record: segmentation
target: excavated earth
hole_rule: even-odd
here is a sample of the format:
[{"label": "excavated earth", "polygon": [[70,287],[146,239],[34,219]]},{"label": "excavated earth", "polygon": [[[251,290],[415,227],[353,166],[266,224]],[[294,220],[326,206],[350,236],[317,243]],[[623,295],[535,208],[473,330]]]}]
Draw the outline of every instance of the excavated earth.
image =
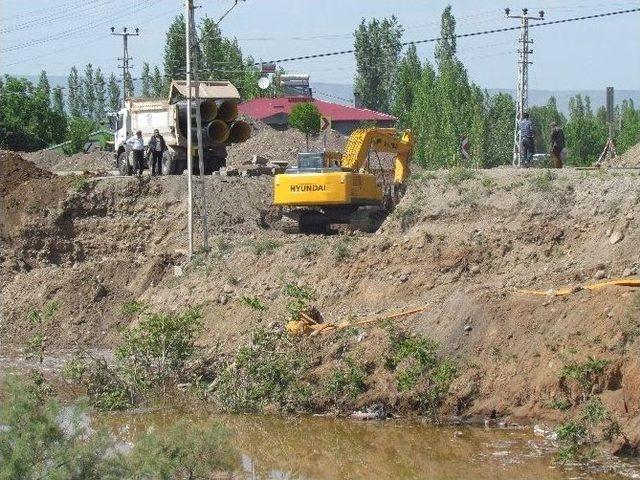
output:
[{"label": "excavated earth", "polygon": [[[426,311],[397,322],[406,329],[428,335],[440,343],[441,353],[455,358],[459,372],[446,405],[451,413],[480,415],[492,409],[516,419],[561,421],[563,413],[549,406],[568,387],[558,375],[563,366],[593,358],[608,361],[592,390],[619,419],[633,447],[640,443],[640,289],[612,286],[596,291],[578,290],[565,297],[516,293],[516,289],[545,290],[640,274],[640,175],[636,170],[554,171],[500,169],[477,171],[470,178],[457,172],[424,172],[413,176],[399,205],[375,234],[314,236],[284,235],[275,228],[277,216],[271,205],[271,177],[232,178],[213,176],[206,179],[212,250],[208,256],[198,256],[186,263],[186,184],[184,177],[92,178],[57,177],[10,152],[1,152],[1,310],[0,343],[9,348],[19,348],[36,332],[28,313],[57,301],[60,309],[46,321],[48,349],[68,350],[77,346],[108,349],[117,343],[119,328],[132,320],[121,309],[131,299],[147,303],[153,311],[177,312],[191,305],[202,305],[206,330],[199,343],[232,352],[255,328],[284,322],[286,299],[281,290],[288,281],[312,288],[318,293],[315,304],[327,320],[386,314],[426,305]],[[357,400],[362,407],[379,400],[392,405],[400,400],[391,380],[375,371],[368,391]],[[366,327],[358,339],[368,358],[377,355],[380,329]],[[252,310],[242,300],[243,296],[258,297],[268,310]],[[330,336],[317,340],[319,348],[331,348]],[[567,394],[579,395],[572,386]]]}]

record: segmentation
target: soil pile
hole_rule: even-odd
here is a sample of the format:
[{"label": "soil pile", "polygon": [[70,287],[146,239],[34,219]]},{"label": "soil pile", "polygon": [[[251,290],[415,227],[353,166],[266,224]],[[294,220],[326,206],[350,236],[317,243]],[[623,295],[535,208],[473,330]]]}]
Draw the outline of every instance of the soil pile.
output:
[{"label": "soil pile", "polygon": [[37,167],[34,163],[25,160],[19,155],[13,152],[1,150],[0,153],[0,195],[3,199],[7,196],[9,192],[23,184],[31,179],[40,178],[44,179],[52,177],[52,174]]},{"label": "soil pile", "polygon": [[87,153],[78,153],[68,156],[58,152],[50,150],[41,150],[36,152],[22,153],[24,158],[35,163],[38,167],[52,171],[84,171],[107,170],[115,170],[115,165],[112,152],[100,151],[95,151]]},{"label": "soil pile", "polygon": [[640,167],[640,143],[639,143],[629,148],[629,149],[624,153],[604,163],[606,166],[619,167]]},{"label": "soil pile", "polygon": [[[246,142],[229,146],[227,162],[229,166],[237,166],[251,161],[253,155],[258,155],[276,161],[285,161],[295,164],[298,152],[307,151],[305,135],[294,129],[276,130],[264,123],[255,120],[251,137]],[[342,152],[346,144],[347,137],[333,130],[327,133],[326,150],[338,151]],[[324,151],[324,134],[310,137],[309,151]]]}]

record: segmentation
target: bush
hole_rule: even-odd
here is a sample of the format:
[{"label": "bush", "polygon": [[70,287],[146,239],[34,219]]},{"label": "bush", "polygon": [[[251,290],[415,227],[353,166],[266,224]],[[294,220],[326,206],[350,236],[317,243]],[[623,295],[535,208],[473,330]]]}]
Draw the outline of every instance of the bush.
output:
[{"label": "bush", "polygon": [[308,368],[308,356],[301,346],[291,344],[283,332],[259,330],[252,334],[251,343],[239,348],[234,358],[227,361],[222,365],[215,380],[208,389],[222,407],[232,411],[241,411],[260,412],[268,405],[272,405],[283,411],[295,411],[303,409],[309,405],[312,391],[310,384],[302,379]]},{"label": "bush", "polygon": [[69,123],[66,139],[68,143],[63,146],[64,153],[68,155],[84,151],[84,146],[89,138],[91,133],[95,130],[96,126],[93,121],[85,118],[72,118]]},{"label": "bush", "polygon": [[338,407],[343,404],[346,400],[355,400],[359,394],[363,393],[366,389],[366,372],[363,365],[362,365],[350,357],[345,357],[342,361],[343,365],[332,372],[327,381],[326,388],[328,394],[332,397],[334,404]]},{"label": "bush", "polygon": [[299,320],[300,312],[308,308],[309,302],[315,299],[315,293],[312,289],[305,287],[300,287],[290,283],[286,283],[283,289],[283,293],[288,297],[290,297],[286,307],[290,320]]},{"label": "bush", "polygon": [[607,360],[595,359],[589,356],[586,361],[581,363],[571,363],[565,366],[561,369],[560,376],[561,379],[572,379],[577,381],[582,390],[583,396],[586,399],[590,394],[593,386],[597,380],[599,375],[603,373],[607,364]]}]

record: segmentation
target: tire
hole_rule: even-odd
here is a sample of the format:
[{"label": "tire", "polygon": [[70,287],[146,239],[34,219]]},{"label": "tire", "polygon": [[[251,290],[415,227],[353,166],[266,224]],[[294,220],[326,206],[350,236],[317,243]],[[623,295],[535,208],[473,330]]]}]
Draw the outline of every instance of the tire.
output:
[{"label": "tire", "polygon": [[128,176],[132,174],[133,168],[129,160],[128,152],[124,151],[119,154],[118,159],[118,163],[117,168],[121,176]]},{"label": "tire", "polygon": [[177,174],[175,154],[169,150],[163,151],[162,164],[162,175],[173,175]]}]

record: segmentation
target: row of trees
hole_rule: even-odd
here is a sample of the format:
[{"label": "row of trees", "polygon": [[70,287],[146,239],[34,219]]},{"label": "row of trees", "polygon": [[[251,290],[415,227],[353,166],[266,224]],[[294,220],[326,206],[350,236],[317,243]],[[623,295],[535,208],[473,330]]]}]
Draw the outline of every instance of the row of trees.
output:
[{"label": "row of trees", "polygon": [[[455,19],[449,6],[444,9],[441,19],[441,38],[436,45],[434,65],[428,60],[420,61],[415,46],[411,44],[402,56],[402,27],[395,18],[380,20],[362,21],[354,33],[357,71],[355,82],[356,93],[365,107],[394,114],[398,119],[399,128],[413,128],[416,138],[415,159],[425,167],[436,168],[457,165],[461,160],[460,146],[462,138],[469,138],[472,162],[478,166],[488,167],[511,162],[514,132],[515,103],[511,96],[503,93],[492,96],[470,81],[464,65],[456,56]],[[539,151],[547,151],[549,144],[549,124],[552,120],[564,126],[570,155],[569,162],[575,164],[589,164],[596,160],[605,144],[608,131],[605,112],[602,108],[594,115],[591,110],[589,98],[578,95],[570,101],[570,114],[568,120],[558,111],[556,100],[552,97],[546,105],[529,109],[538,135],[536,145]],[[625,101],[616,108],[615,134],[619,153],[640,141],[640,111],[635,109],[631,101]]]}]

